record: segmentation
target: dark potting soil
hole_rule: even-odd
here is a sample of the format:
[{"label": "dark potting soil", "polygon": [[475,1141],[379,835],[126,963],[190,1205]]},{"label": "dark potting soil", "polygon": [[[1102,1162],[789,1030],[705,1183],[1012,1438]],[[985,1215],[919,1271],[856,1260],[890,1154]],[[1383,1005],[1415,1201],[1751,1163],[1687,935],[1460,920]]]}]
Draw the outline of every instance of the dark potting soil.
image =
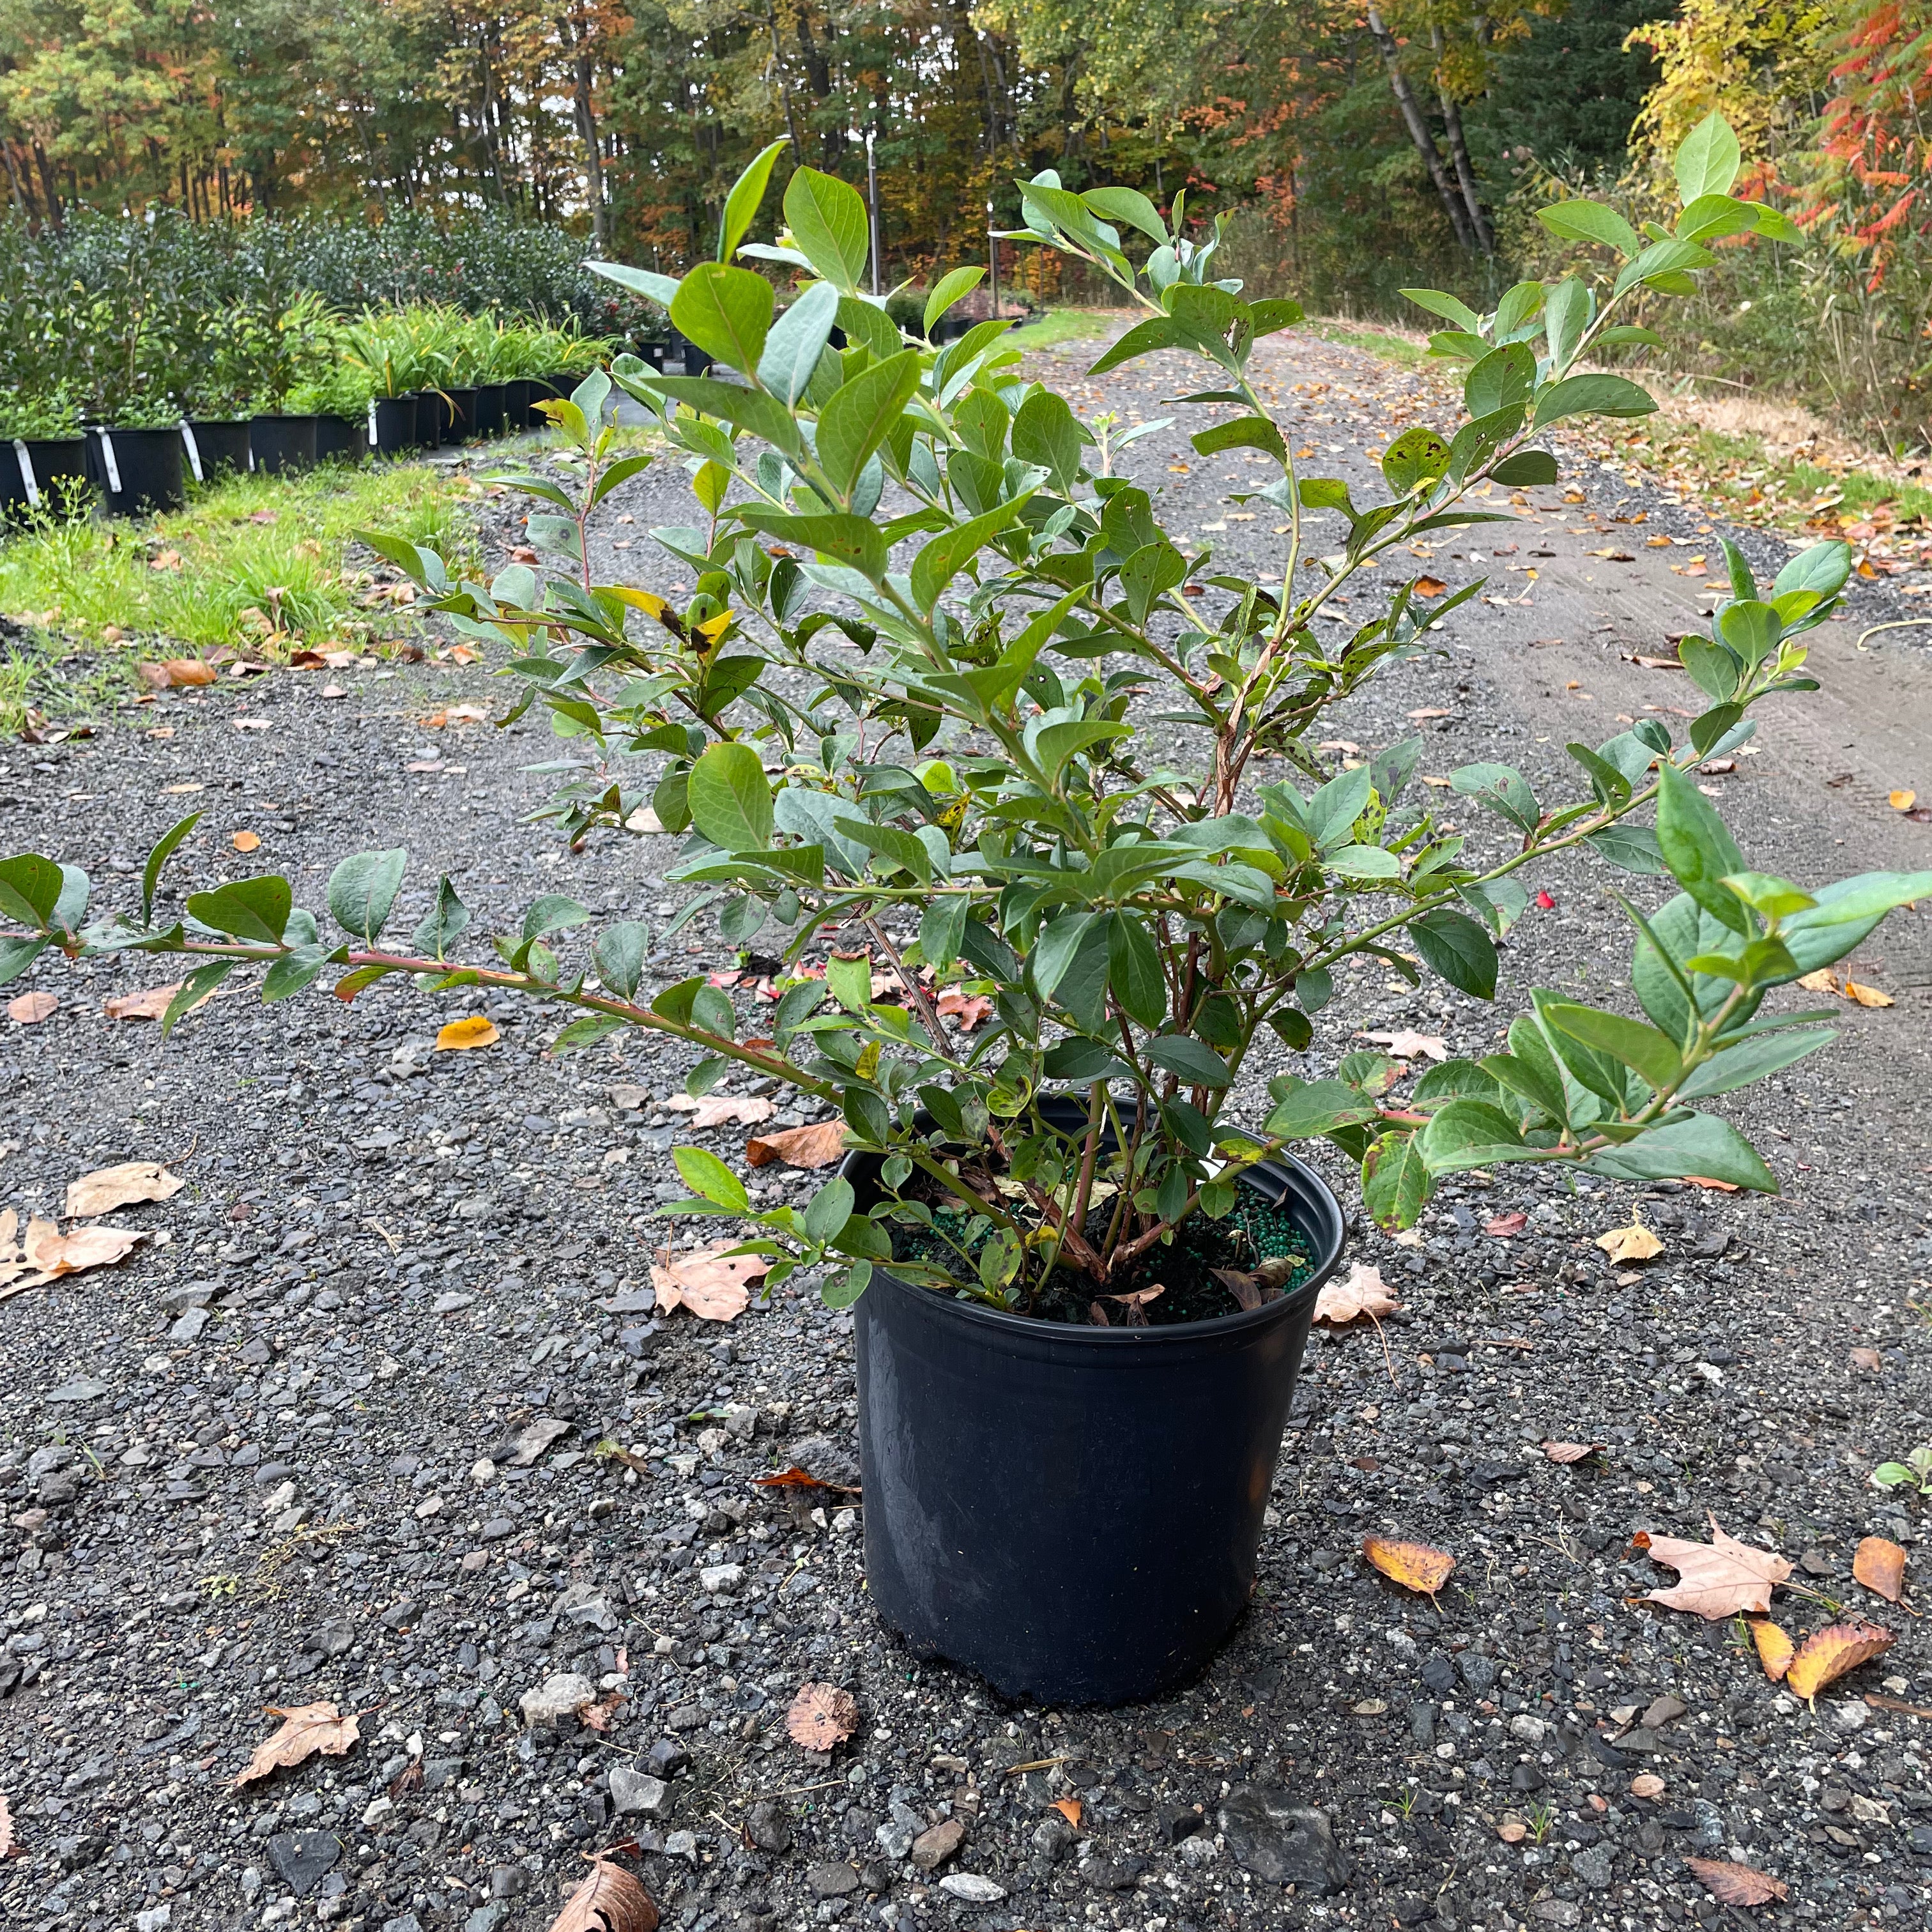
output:
[{"label": "dark potting soil", "polygon": [[[1211,1319],[1241,1312],[1241,1302],[1210,1270],[1251,1271],[1262,1261],[1286,1257],[1295,1264],[1282,1293],[1293,1294],[1307,1278],[1313,1267],[1307,1244],[1290,1213],[1247,1188],[1241,1188],[1234,1210],[1218,1221],[1198,1213],[1180,1224],[1170,1243],[1148,1250],[1131,1274],[1114,1282],[1110,1292],[1115,1295],[1162,1283],[1163,1292],[1141,1305],[1148,1326],[1168,1325]],[[1064,1264],[1054,1269],[1032,1302],[1017,1310],[1034,1318],[1083,1326],[1095,1326],[1091,1306],[1097,1298],[1112,1326],[1130,1326],[1130,1306],[1097,1293],[1091,1278]],[[896,1226],[892,1230],[895,1258],[921,1261],[957,1270],[958,1251],[922,1227]],[[968,1216],[964,1209],[944,1202],[933,1204],[934,1216],[956,1238]],[[1095,1241],[1105,1232],[1110,1204],[1090,1214],[1085,1232]]]}]

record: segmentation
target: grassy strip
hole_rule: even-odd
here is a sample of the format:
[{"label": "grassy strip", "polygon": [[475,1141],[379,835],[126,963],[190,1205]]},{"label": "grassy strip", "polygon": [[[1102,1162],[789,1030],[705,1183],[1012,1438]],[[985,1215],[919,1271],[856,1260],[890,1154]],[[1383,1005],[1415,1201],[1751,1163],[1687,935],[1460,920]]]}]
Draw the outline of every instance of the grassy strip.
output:
[{"label": "grassy strip", "polygon": [[[297,476],[243,475],[195,489],[186,509],[142,520],[39,518],[0,541],[0,613],[27,632],[26,646],[10,645],[0,667],[0,728],[17,729],[30,703],[54,716],[97,707],[132,680],[132,662],[145,655],[196,655],[224,646],[275,660],[297,649],[364,649],[402,634],[408,607],[393,603],[350,555],[355,532],[371,527],[401,534],[456,560],[474,559],[475,530],[461,504],[474,487],[466,476],[411,464],[323,466]],[[73,676],[58,669],[64,659],[79,655]]]},{"label": "grassy strip", "polygon": [[1070,341],[1100,339],[1111,334],[1124,320],[1132,320],[1119,310],[1052,308],[1040,320],[1014,328],[1000,345],[1028,352],[1038,351]]},{"label": "grassy strip", "polygon": [[1408,368],[1418,367],[1427,358],[1425,345],[1388,332],[1356,324],[1317,320],[1307,325],[1311,332],[1327,341],[1367,352]]}]

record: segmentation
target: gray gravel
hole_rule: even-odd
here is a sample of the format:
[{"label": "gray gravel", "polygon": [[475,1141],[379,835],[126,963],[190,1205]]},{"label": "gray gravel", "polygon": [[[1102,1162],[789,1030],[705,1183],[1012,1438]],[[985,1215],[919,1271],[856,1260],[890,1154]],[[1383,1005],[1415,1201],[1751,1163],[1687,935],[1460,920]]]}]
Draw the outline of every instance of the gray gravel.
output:
[{"label": "gray gravel", "polygon": [[[1759,1923],[1922,1924],[1932,1872],[1926,1745],[1932,1666],[1918,1624],[1892,1612],[1897,1648],[1806,1708],[1763,1678],[1740,1631],[1630,1601],[1672,1580],[1630,1547],[1634,1531],[1702,1536],[1707,1521],[1782,1550],[1822,1597],[1876,1615],[1849,1570],[1860,1536],[1889,1535],[1924,1563],[1923,1512],[1868,1486],[1870,1466],[1928,1438],[1928,943],[1907,915],[1858,964],[1898,1004],[1846,1014],[1844,1040],[1738,1110],[1786,1185],[1772,1204],[1678,1188],[1470,1179],[1443,1191],[1412,1246],[1357,1228],[1352,1256],[1379,1264],[1408,1305],[1383,1330],[1322,1336],[1311,1346],[1270,1510],[1253,1610],[1202,1683],[1162,1704],[1110,1714],[1013,1706],[948,1666],[917,1663],[869,1615],[853,1499],[752,1486],[773,1466],[854,1480],[850,1322],[791,1292],[722,1328],[651,1310],[647,1251],[664,1237],[680,1056],[648,1040],[548,1059],[556,1014],[374,987],[351,1004],[224,993],[164,1046],[150,1023],[106,1021],[104,999],[162,976],[154,962],[35,969],[58,1011],[0,1036],[4,1205],[50,1214],[75,1174],[124,1159],[166,1160],[188,1188],[114,1218],[157,1233],[130,1260],[1,1304],[0,1777],[20,1849],[0,1870],[0,1918],[23,1928],[178,1928],[323,1922],[376,1932],[544,1927],[595,1848],[619,1844],[680,1932],[848,1924],[927,1928],[1646,1926],[1719,1916],[1684,1858],[1739,1858],[1790,1885]],[[286,865],[311,904],[334,857],[358,844],[411,846],[410,919],[446,868],[488,928],[555,890],[613,916],[660,917],[668,841],[598,837],[575,855],[523,822],[555,746],[540,727],[424,726],[449,704],[500,698],[482,674],[430,666],[346,675],[342,700],[299,674],[129,707],[90,738],[0,756],[7,844],[84,862],[124,903],[140,852],[188,805],[207,808],[178,880]],[[1424,771],[1498,754],[1552,780],[1567,736],[1603,736],[1660,687],[1598,633],[1643,643],[1695,592],[1646,557],[1610,592],[1552,491],[1533,606],[1472,606],[1442,653],[1396,668],[1336,727],[1367,749],[1433,719]],[[1796,873],[1928,862],[1932,837],[1882,807],[1932,710],[1922,655],[1862,661],[1835,626],[1819,646],[1857,748],[1779,724],[1732,784],[1732,820]],[[1628,952],[1596,861],[1558,866],[1505,955],[1509,996],[1550,982],[1616,998]],[[1409,1027],[1484,1051],[1508,1014],[1372,968],[1347,976],[1306,1070],[1326,1072],[1355,1030]],[[280,1708],[326,1699],[360,1714],[361,1743],[236,1792],[231,1782]],[[1438,1543],[1459,1567],[1436,1605],[1383,1583],[1356,1553],[1371,1532]],[[850,1688],[860,1729],[830,1758],[789,1742],[783,1712],[806,1680]],[[1135,459],[1202,520],[1220,520],[1226,481],[1167,434]],[[1321,346],[1270,349],[1275,374],[1387,395],[1381,366]],[[627,486],[619,538],[682,514],[675,475]],[[1593,1244],[1639,1210],[1666,1244],[1654,1263],[1620,1271]],[[735,963],[708,929],[687,928],[656,961],[664,976]],[[503,1037],[484,1052],[433,1052],[440,1020],[487,1010]],[[1329,392],[1344,454],[1378,445],[1379,416]],[[1536,1448],[1552,1437],[1606,1446],[1565,1468]],[[1783,1598],[1794,1634],[1827,1620],[1820,1604]],[[1890,764],[1834,790],[1838,758]],[[730,1157],[745,1130],[696,1137]]]}]

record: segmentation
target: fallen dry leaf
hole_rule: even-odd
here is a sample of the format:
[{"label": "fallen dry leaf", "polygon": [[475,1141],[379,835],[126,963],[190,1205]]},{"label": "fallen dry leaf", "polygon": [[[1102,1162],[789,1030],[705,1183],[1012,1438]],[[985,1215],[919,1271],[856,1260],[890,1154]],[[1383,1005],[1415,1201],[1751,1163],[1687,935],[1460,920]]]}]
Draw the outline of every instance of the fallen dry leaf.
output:
[{"label": "fallen dry leaf", "polygon": [[1449,1050],[1444,1038],[1407,1030],[1384,1032],[1359,1032],[1356,1036],[1384,1047],[1393,1058],[1409,1060],[1422,1055],[1439,1063],[1449,1058]]},{"label": "fallen dry leaf", "polygon": [[1077,1798],[1066,1797],[1054,1802],[1049,1808],[1059,1813],[1071,1828],[1078,1830],[1083,1815],[1082,1802]]},{"label": "fallen dry leaf", "polygon": [[797,1168],[820,1168],[840,1160],[844,1152],[844,1122],[837,1118],[748,1138],[745,1153],[748,1165],[758,1168],[777,1161]]},{"label": "fallen dry leaf", "polygon": [[1868,1536],[1862,1540],[1854,1556],[1853,1576],[1858,1582],[1893,1604],[1900,1602],[1906,1553],[1900,1545],[1880,1537]]},{"label": "fallen dry leaf", "polygon": [[1901,812],[1907,812],[1912,810],[1918,800],[1916,790],[1907,788],[1892,790],[1888,794],[1888,802],[1894,810]]},{"label": "fallen dry leaf", "polygon": [[970,1032],[989,1016],[994,1009],[992,1000],[983,995],[965,995],[956,988],[948,988],[940,992],[934,1003],[935,1011],[943,1018],[952,1018],[963,1031]]},{"label": "fallen dry leaf", "polygon": [[1446,582],[1426,574],[1418,577],[1412,586],[1414,596],[1424,598],[1432,598],[1442,595],[1449,587]]},{"label": "fallen dry leaf", "polygon": [[1641,1532],[1635,1540],[1658,1562],[1678,1570],[1681,1580],[1670,1590],[1650,1592],[1645,1599],[1714,1620],[1747,1612],[1767,1612],[1772,1588],[1790,1577],[1792,1564],[1778,1554],[1746,1545],[1724,1533],[1714,1517],[1710,1518],[1713,1541],[1708,1545],[1672,1538],[1653,1538]]},{"label": "fallen dry leaf", "polygon": [[[61,1276],[116,1263],[133,1251],[146,1237],[142,1232],[96,1226],[74,1228],[63,1235],[54,1222],[31,1219],[23,1241],[21,1260],[31,1276],[18,1282],[20,1288],[37,1286]],[[0,1221],[0,1234],[8,1250],[11,1249],[11,1226]],[[8,1261],[9,1269],[18,1273],[20,1264]]]},{"label": "fallen dry leaf", "polygon": [[64,1211],[70,1218],[92,1217],[129,1204],[167,1200],[187,1184],[154,1162],[131,1162],[88,1173],[68,1184]]},{"label": "fallen dry leaf", "polygon": [[1850,1366],[1867,1373],[1878,1374],[1882,1372],[1883,1360],[1877,1349],[1868,1345],[1852,1347],[1848,1352],[1848,1360]]},{"label": "fallen dry leaf", "polygon": [[1859,1665],[1889,1649],[1895,1640],[1892,1630],[1856,1620],[1826,1627],[1808,1639],[1791,1663],[1784,1680],[1786,1689],[1808,1702],[1821,1689]]},{"label": "fallen dry leaf", "polygon": [[786,1720],[787,1733],[804,1749],[827,1753],[854,1735],[860,1716],[856,1701],[850,1692],[826,1683],[808,1682],[801,1686],[788,1709]]},{"label": "fallen dry leaf", "polygon": [[343,1714],[334,1702],[325,1701],[298,1707],[267,1707],[266,1714],[284,1720],[278,1731],[258,1743],[248,1763],[234,1782],[238,1787],[269,1774],[275,1768],[298,1766],[316,1754],[337,1756],[344,1756],[360,1736],[356,1716]]},{"label": "fallen dry leaf", "polygon": [[1365,1316],[1376,1320],[1396,1310],[1402,1306],[1384,1282],[1377,1267],[1354,1262],[1347,1280],[1338,1284],[1331,1280],[1318,1292],[1314,1318],[1342,1326]]},{"label": "fallen dry leaf", "polygon": [[797,1488],[829,1491],[844,1494],[857,1495],[862,1492],[858,1486],[832,1484],[794,1464],[782,1470],[752,1479],[754,1486],[775,1488]]},{"label": "fallen dry leaf", "polygon": [[1870,1009],[1889,1007],[1894,1004],[1892,997],[1879,990],[1847,978],[1843,980],[1828,969],[1821,970],[1802,976],[1796,983],[1806,991],[1835,994]]},{"label": "fallen dry leaf", "polygon": [[1364,1538],[1362,1553],[1378,1571],[1406,1588],[1434,1597],[1455,1568],[1455,1558],[1448,1552],[1420,1544],[1384,1539],[1372,1536]]},{"label": "fallen dry leaf", "polygon": [[15,1845],[10,1804],[4,1795],[0,1795],[0,1859],[11,1856],[15,1850]]},{"label": "fallen dry leaf", "polygon": [[1543,1452],[1551,1462],[1560,1464],[1570,1464],[1579,1462],[1606,1446],[1597,1443],[1580,1443],[1558,1441],[1546,1441],[1540,1445]]},{"label": "fallen dry leaf", "polygon": [[651,1274],[659,1313],[668,1313],[681,1305],[700,1318],[722,1322],[734,1320],[749,1304],[748,1282],[761,1278],[769,1270],[770,1262],[762,1256],[731,1254],[736,1243],[727,1240],[682,1255],[661,1250],[662,1259],[652,1264]]},{"label": "fallen dry leaf", "polygon": [[1789,1886],[1782,1881],[1745,1865],[1734,1862],[1690,1857],[1684,1862],[1706,1889],[1723,1904],[1750,1907],[1785,1899],[1789,1896]]},{"label": "fallen dry leaf", "polygon": [[1622,1264],[1650,1259],[1663,1251],[1664,1244],[1660,1238],[1634,1216],[1632,1223],[1627,1227],[1611,1231],[1595,1238],[1595,1244],[1613,1262]]},{"label": "fallen dry leaf", "polygon": [[158,662],[142,662],[135,667],[139,679],[152,688],[158,690],[189,686],[206,686],[215,683],[218,674],[214,666],[199,660],[176,658]]},{"label": "fallen dry leaf", "polygon": [[[128,1021],[163,1018],[182,982],[178,982],[107,999],[104,1004],[104,1014],[110,1019]],[[195,1003],[197,1007],[214,996],[212,990]]]},{"label": "fallen dry leaf", "polygon": [[1654,1799],[1662,1795],[1666,1787],[1664,1779],[1653,1773],[1640,1773],[1632,1780],[1629,1788],[1632,1796],[1645,1799]]},{"label": "fallen dry leaf", "polygon": [[8,1018],[16,1024],[34,1024],[45,1021],[58,1008],[57,997],[46,992],[36,991],[20,994],[8,1003],[7,1010]]},{"label": "fallen dry leaf", "polygon": [[1750,1628],[1754,1646],[1768,1678],[1773,1682],[1781,1681],[1786,1673],[1796,1650],[1786,1632],[1768,1618],[1751,1619]]},{"label": "fallen dry leaf", "polygon": [[482,1016],[473,1016],[447,1023],[439,1030],[436,1042],[436,1050],[465,1050],[486,1048],[500,1039],[500,1030],[492,1022]]},{"label": "fallen dry leaf", "polygon": [[1890,1007],[1895,1004],[1892,997],[1876,988],[1848,979],[1844,982],[1842,992],[1844,997],[1866,1008],[1880,1009]]},{"label": "fallen dry leaf", "polygon": [[598,1857],[552,1923],[548,1932],[655,1932],[659,1923],[658,1911],[638,1878],[607,1859]]},{"label": "fallen dry leaf", "polygon": [[1497,1216],[1486,1223],[1484,1230],[1485,1234],[1495,1238],[1509,1239],[1521,1234],[1527,1227],[1528,1216],[1526,1212],[1517,1210]]},{"label": "fallen dry leaf", "polygon": [[662,1103],[668,1110],[691,1113],[693,1130],[701,1130],[727,1124],[755,1124],[770,1118],[776,1110],[772,1101],[758,1096],[710,1094],[700,1097],[681,1094],[670,1096]]},{"label": "fallen dry leaf", "polygon": [[236,850],[246,854],[258,850],[262,842],[260,836],[251,830],[237,830],[231,837],[231,844]]}]

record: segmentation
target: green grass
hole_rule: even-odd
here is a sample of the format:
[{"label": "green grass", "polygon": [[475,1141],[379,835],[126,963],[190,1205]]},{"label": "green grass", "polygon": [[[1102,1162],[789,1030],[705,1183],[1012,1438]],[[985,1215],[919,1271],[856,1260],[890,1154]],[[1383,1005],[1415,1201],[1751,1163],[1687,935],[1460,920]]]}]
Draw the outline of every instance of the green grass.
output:
[{"label": "green grass", "polygon": [[1420,364],[1427,356],[1425,346],[1388,332],[1353,324],[1317,320],[1309,324],[1311,331],[1328,341],[1365,351],[1410,368]]},{"label": "green grass", "polygon": [[1042,319],[1012,329],[1003,345],[1027,351],[1038,351],[1066,342],[1101,338],[1112,332],[1120,312],[1114,310],[1057,308],[1050,309]]},{"label": "green grass", "polygon": [[[297,648],[364,647],[397,635],[408,625],[406,608],[370,599],[368,573],[349,561],[349,544],[358,528],[395,532],[461,562],[475,550],[474,530],[461,505],[471,486],[466,478],[412,464],[326,466],[296,476],[246,476],[196,488],[185,510],[146,520],[39,520],[0,539],[0,612],[28,631],[28,647],[13,646],[0,666],[0,722],[14,728],[30,702],[53,714],[89,708],[131,679],[134,660],[155,654],[196,655],[224,646],[278,658]],[[90,668],[57,668],[77,653]]]}]

